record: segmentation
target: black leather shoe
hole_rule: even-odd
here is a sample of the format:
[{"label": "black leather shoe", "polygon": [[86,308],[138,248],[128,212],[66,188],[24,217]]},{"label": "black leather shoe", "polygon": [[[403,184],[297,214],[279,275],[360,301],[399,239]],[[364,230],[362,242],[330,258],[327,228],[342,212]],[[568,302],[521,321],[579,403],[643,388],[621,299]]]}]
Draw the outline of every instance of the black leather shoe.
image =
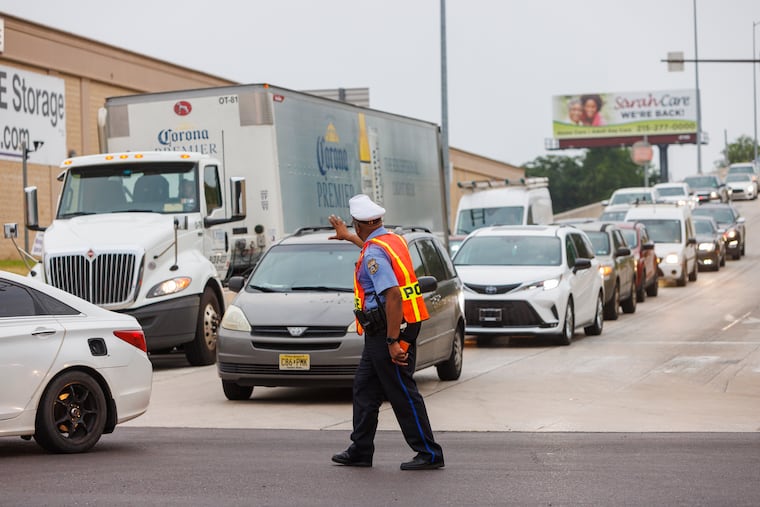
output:
[{"label": "black leather shoe", "polygon": [[363,467],[372,467],[372,461],[354,459],[346,450],[342,452],[332,456],[332,461],[339,464],[346,466]]},{"label": "black leather shoe", "polygon": [[419,455],[414,457],[411,461],[405,462],[400,465],[401,470],[429,470],[442,468],[445,466],[443,458],[431,462],[428,458]]}]

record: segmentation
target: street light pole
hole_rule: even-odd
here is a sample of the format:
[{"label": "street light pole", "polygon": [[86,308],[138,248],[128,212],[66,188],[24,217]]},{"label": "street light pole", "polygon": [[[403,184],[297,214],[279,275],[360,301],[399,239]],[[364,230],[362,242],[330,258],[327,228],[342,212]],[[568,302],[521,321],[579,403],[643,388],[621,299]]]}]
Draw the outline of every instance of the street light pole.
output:
[{"label": "street light pole", "polygon": [[446,237],[446,245],[448,245],[448,236],[450,232],[449,226],[450,216],[450,194],[451,172],[449,157],[449,140],[448,117],[447,84],[447,55],[446,32],[446,21],[445,0],[440,0],[440,15],[441,87],[441,113],[442,117],[441,122],[442,158],[444,180],[443,184],[444,190],[444,198],[445,218],[446,222],[444,225]]},{"label": "street light pole", "polygon": [[[753,118],[754,136],[754,143],[753,148],[754,154],[753,163],[758,164],[758,142],[757,119],[757,92],[756,77],[757,73],[756,64],[753,63],[752,71],[753,73],[753,94],[754,114]],[[755,21],[753,24],[753,48],[752,57],[753,59],[757,58],[755,42],[756,37],[755,36],[756,31],[755,28],[760,25],[760,21]]]},{"label": "street light pole", "polygon": [[701,104],[699,83],[698,64],[697,62],[698,58],[697,27],[697,9],[696,0],[693,0],[694,26],[694,39],[695,61],[695,78],[696,90],[697,112],[697,166],[698,174],[702,174],[701,145],[702,138],[701,115]]},{"label": "street light pole", "polygon": [[[21,141],[22,159],[22,181],[23,185],[22,190],[26,191],[25,190],[27,186],[27,162],[29,151],[26,141]],[[28,237],[28,231],[26,227],[24,227],[24,251],[27,252],[29,251]],[[24,194],[22,191],[22,197]]]},{"label": "street light pole", "polygon": [[[22,162],[22,180],[24,193],[21,194],[25,196],[25,190],[28,186],[27,179],[27,163],[29,154],[38,150],[44,143],[43,141],[33,141],[33,149],[29,148],[26,140],[21,140]],[[24,251],[29,253],[29,244],[28,231],[26,227],[24,227]]]}]

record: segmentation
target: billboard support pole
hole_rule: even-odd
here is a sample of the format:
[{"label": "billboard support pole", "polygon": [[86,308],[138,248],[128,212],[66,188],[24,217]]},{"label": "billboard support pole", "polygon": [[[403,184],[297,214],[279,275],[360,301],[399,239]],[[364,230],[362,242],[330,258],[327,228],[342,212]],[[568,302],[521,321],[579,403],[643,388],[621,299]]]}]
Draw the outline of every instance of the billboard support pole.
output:
[{"label": "billboard support pole", "polygon": [[659,157],[660,165],[660,182],[664,183],[669,182],[668,169],[668,157],[667,152],[669,144],[658,144]]}]

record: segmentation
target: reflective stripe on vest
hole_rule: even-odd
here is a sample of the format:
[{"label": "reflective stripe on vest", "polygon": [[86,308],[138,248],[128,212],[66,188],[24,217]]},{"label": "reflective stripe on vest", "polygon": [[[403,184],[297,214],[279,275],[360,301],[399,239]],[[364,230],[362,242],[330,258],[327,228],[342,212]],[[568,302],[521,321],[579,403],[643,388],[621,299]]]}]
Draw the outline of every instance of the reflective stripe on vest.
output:
[{"label": "reflective stripe on vest", "polygon": [[380,246],[391,258],[391,265],[398,283],[402,298],[402,308],[405,321],[411,323],[418,322],[428,319],[429,317],[419,285],[413,269],[411,260],[405,239],[397,234],[388,233],[371,239],[365,243],[358,260],[354,278],[355,300],[355,308],[364,310],[365,293],[358,281],[358,275],[362,265],[364,254],[370,242]]}]

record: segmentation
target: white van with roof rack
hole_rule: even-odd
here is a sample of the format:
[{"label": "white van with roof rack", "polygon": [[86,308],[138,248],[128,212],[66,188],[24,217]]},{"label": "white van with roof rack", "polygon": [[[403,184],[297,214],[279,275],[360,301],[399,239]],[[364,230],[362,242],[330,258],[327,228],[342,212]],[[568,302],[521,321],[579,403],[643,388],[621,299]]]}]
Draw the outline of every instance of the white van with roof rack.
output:
[{"label": "white van with roof rack", "polygon": [[537,177],[533,178],[522,178],[516,181],[507,180],[476,180],[468,182],[458,182],[457,186],[467,192],[459,200],[455,224],[455,235],[466,235],[473,231],[482,227],[497,225],[545,225],[553,222],[553,209],[551,197],[548,188],[548,177]]},{"label": "white van with roof rack", "polygon": [[691,209],[687,206],[669,203],[633,205],[626,214],[625,221],[644,223],[654,244],[658,263],[658,274],[661,279],[675,281],[678,286],[685,286],[687,281],[696,281],[698,274],[697,249],[696,235],[692,219]]}]

